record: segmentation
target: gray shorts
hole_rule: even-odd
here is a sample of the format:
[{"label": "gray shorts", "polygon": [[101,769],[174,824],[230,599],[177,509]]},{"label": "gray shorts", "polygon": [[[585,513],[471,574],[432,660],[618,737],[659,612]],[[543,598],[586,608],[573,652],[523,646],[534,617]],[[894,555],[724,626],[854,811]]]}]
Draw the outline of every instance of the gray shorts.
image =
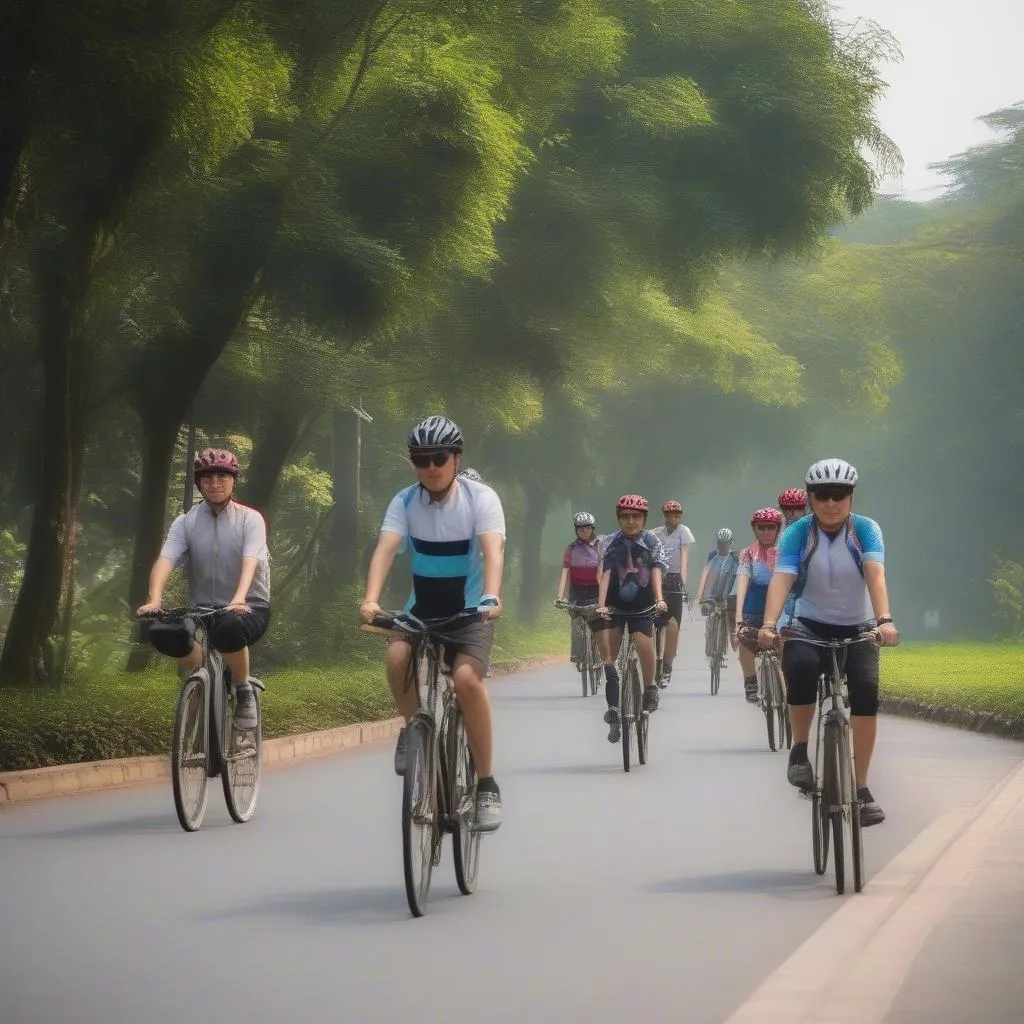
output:
[{"label": "gray shorts", "polygon": [[[486,676],[490,665],[490,654],[493,643],[495,626],[494,621],[470,622],[460,628],[447,631],[452,641],[442,645],[444,662],[450,671],[453,667],[456,656],[462,654],[475,660],[482,666],[482,673]],[[413,638],[399,635],[392,642],[414,643]]]}]

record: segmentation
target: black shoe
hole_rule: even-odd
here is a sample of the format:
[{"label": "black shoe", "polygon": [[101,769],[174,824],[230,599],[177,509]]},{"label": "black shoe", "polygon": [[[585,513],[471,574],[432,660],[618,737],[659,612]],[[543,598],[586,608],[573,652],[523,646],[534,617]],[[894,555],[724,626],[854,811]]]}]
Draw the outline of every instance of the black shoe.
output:
[{"label": "black shoe", "polygon": [[807,756],[807,743],[794,744],[791,751],[787,771],[788,782],[793,786],[807,792],[814,790],[814,775],[812,767]]},{"label": "black shoe", "polygon": [[744,680],[745,697],[747,702],[755,705],[759,703],[758,684],[756,679],[752,680]]},{"label": "black shoe", "polygon": [[657,686],[644,688],[642,702],[642,710],[648,712],[653,712],[657,710],[659,705],[660,694]]},{"label": "black shoe", "polygon": [[868,787],[862,787],[857,790],[857,797],[860,803],[860,819],[862,827],[869,827],[884,822],[886,815],[879,805],[874,799]]},{"label": "black shoe", "polygon": [[608,737],[609,743],[618,743],[621,738],[621,721],[618,709],[613,707],[609,707],[604,714],[604,722],[610,726]]},{"label": "black shoe", "polygon": [[672,670],[671,665],[667,667],[663,666],[661,674],[657,682],[658,687],[665,689],[670,683]]}]

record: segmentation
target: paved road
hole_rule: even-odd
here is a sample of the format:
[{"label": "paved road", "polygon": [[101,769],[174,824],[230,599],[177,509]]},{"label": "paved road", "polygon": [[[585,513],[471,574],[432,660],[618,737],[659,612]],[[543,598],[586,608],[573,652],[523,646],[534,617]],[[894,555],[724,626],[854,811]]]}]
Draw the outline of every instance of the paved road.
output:
[{"label": "paved road", "polygon": [[[627,776],[621,770],[620,751],[606,742],[598,699],[582,700],[567,665],[492,682],[506,823],[498,834],[484,839],[479,892],[459,897],[447,853],[435,879],[428,916],[410,920],[402,887],[399,831],[400,787],[391,770],[391,748],[376,747],[269,771],[256,818],[244,827],[231,824],[215,791],[203,831],[187,836],[177,827],[168,787],[154,786],[14,808],[0,812],[0,1021],[4,1024],[133,1024],[322,1021],[522,1022],[575,1021],[720,1022],[846,901],[810,869],[809,805],[786,786],[785,755],[767,752],[761,717],[743,702],[734,664],[719,697],[707,696],[697,621],[684,634],[684,653],[652,725],[652,762]],[[872,785],[890,820],[866,834],[869,877],[950,808],[976,804],[1022,757],[1018,744],[904,720],[884,720]]]}]

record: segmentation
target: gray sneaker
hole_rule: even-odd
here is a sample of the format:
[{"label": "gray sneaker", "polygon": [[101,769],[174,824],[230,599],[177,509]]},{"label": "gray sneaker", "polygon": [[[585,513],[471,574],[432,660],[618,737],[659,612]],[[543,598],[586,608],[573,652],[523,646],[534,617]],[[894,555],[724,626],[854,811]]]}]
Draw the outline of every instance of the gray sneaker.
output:
[{"label": "gray sneaker", "polygon": [[861,787],[857,792],[857,796],[860,803],[860,818],[862,827],[869,827],[884,822],[886,816],[878,803],[874,799],[868,787]]},{"label": "gray sneaker", "polygon": [[610,726],[608,737],[609,743],[618,743],[621,738],[621,723],[620,714],[617,708],[609,707],[604,714],[604,722]]},{"label": "gray sneaker", "polygon": [[500,792],[491,789],[483,790],[478,788],[476,797],[475,814],[475,829],[479,832],[495,832],[502,823],[502,804]]},{"label": "gray sneaker", "polygon": [[394,769],[397,776],[404,776],[407,768],[407,752],[408,742],[407,727],[403,727],[399,733],[396,745],[394,757]]},{"label": "gray sneaker", "polygon": [[235,728],[241,731],[255,730],[258,725],[258,720],[256,700],[252,686],[248,682],[235,686],[235,705],[233,722]]},{"label": "gray sneaker", "polygon": [[660,693],[657,686],[653,686],[644,688],[642,699],[642,710],[650,713],[656,711],[659,706]]}]

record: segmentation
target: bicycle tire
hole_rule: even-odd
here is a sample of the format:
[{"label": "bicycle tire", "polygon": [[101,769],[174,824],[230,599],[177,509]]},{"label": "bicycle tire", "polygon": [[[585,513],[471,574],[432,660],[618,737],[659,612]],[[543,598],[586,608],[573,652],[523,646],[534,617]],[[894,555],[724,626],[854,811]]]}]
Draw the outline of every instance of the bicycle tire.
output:
[{"label": "bicycle tire", "polygon": [[635,721],[637,734],[637,758],[640,765],[646,765],[648,761],[649,747],[649,735],[650,713],[643,711],[641,707],[637,714]]},{"label": "bicycle tire", "polygon": [[407,727],[407,766],[403,781],[402,820],[404,873],[408,905],[413,916],[420,917],[424,914],[429,894],[437,827],[437,788],[431,747],[432,730],[422,719],[414,718]]},{"label": "bicycle tire", "polygon": [[457,885],[462,895],[472,895],[477,885],[481,834],[475,830],[476,771],[468,746],[463,718],[458,708],[453,707],[448,725],[447,736],[447,774],[450,784],[449,811],[453,825],[453,858]]},{"label": "bicycle tire", "polygon": [[202,826],[208,801],[208,720],[209,710],[204,680],[196,675],[186,681],[180,693],[172,739],[171,767],[173,795],[176,813],[181,827],[188,832],[195,832]]},{"label": "bicycle tire", "polygon": [[837,894],[842,895],[845,891],[845,854],[844,817],[842,809],[843,791],[842,772],[842,747],[839,723],[831,722],[824,726],[824,772],[825,788],[824,797],[827,802],[832,834],[833,854],[833,864]]},{"label": "bicycle tire", "polygon": [[769,749],[774,752],[778,750],[781,743],[777,744],[775,727],[776,719],[774,704],[774,695],[772,690],[773,680],[771,675],[770,666],[766,657],[759,657],[757,665],[758,686],[761,695],[762,707],[765,718]]},{"label": "bicycle tire", "polygon": [[576,663],[576,667],[580,674],[582,692],[581,696],[585,698],[589,696],[590,684],[588,673],[589,646],[586,642],[585,628],[582,618],[575,616],[572,621],[572,636],[571,647],[579,659]]},{"label": "bicycle tire", "polygon": [[639,712],[639,706],[636,701],[636,694],[634,686],[636,670],[635,660],[629,659],[623,679],[621,693],[621,740],[624,771],[628,773],[635,758],[636,736],[635,725]]},{"label": "bicycle tire", "polygon": [[596,636],[591,629],[590,634],[592,648],[591,653],[591,695],[596,695],[599,691],[604,680],[604,665]]},{"label": "bicycle tire", "polygon": [[[254,698],[256,702],[257,725],[255,730],[238,731],[232,726],[229,732],[229,748],[222,760],[221,777],[225,800],[229,814],[236,823],[247,823],[253,816],[260,792],[262,771],[262,710],[259,689],[254,687]],[[225,712],[233,723],[234,698],[233,693],[225,707]]]},{"label": "bicycle tire", "polygon": [[713,696],[718,694],[720,687],[721,664],[719,659],[712,660],[711,669],[710,694]]},{"label": "bicycle tire", "polygon": [[817,875],[822,876],[827,871],[830,843],[830,837],[828,817],[821,792],[816,790],[812,796],[812,839],[814,859],[814,868]]}]

